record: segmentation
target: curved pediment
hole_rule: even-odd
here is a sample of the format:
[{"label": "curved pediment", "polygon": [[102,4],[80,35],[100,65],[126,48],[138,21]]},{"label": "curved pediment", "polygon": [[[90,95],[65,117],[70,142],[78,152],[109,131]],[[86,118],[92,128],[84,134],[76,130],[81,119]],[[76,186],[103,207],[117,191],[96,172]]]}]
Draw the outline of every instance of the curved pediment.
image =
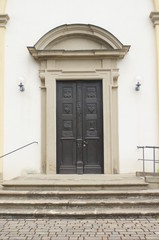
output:
[{"label": "curved pediment", "polygon": [[85,50],[102,49],[112,49],[112,47],[108,44],[103,41],[98,40],[100,39],[91,38],[87,35],[81,35],[77,34],[73,36],[66,36],[61,39],[59,39],[55,40],[48,44],[45,48],[47,50],[67,50],[65,51],[74,50]]},{"label": "curved pediment", "polygon": [[40,58],[48,56],[48,57],[63,56],[89,56],[96,55],[94,56],[116,57],[120,58],[124,57],[128,50],[129,50],[129,46],[124,46],[116,37],[106,30],[99,27],[93,25],[77,24],[72,24],[68,25],[63,25],[53,29],[47,33],[36,43],[34,47],[28,47],[31,54],[36,58]]}]

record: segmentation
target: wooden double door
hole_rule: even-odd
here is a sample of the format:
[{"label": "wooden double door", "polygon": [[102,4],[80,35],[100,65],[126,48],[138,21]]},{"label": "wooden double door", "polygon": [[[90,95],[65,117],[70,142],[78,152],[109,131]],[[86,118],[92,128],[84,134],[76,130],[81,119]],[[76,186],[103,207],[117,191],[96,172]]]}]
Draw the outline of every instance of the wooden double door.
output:
[{"label": "wooden double door", "polygon": [[103,173],[103,118],[102,95],[102,81],[85,81],[57,81],[57,107],[57,173],[64,174],[90,174],[98,174]]}]

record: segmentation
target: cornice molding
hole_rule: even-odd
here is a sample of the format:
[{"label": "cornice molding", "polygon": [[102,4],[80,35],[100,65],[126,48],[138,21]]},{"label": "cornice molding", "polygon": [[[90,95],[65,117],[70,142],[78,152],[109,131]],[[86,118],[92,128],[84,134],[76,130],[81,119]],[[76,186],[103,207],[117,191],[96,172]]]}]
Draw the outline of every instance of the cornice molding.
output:
[{"label": "cornice molding", "polygon": [[159,25],[159,12],[151,12],[150,17],[151,20],[155,28],[156,25]]},{"label": "cornice molding", "polygon": [[[45,60],[49,58],[55,59],[58,58],[113,58],[118,59],[123,58],[129,50],[130,46],[124,45],[112,34],[106,30],[97,26],[93,25],[79,24],[72,24],[68,25],[63,25],[53,29],[47,33],[41,38],[39,40],[33,47],[28,47],[29,53],[36,59],[41,60]],[[80,38],[85,39],[89,39],[90,42],[95,42],[103,45],[103,48],[97,48],[92,46],[85,49],[80,48],[77,44],[73,44],[77,47],[74,49],[68,49],[64,47],[56,49],[52,48],[57,42],[64,41],[72,37],[72,44],[74,40]]]},{"label": "cornice molding", "polygon": [[61,58],[92,58],[96,59],[107,58],[121,59],[124,58],[124,57],[129,50],[130,46],[125,46],[121,49],[111,50],[96,50],[74,51],[56,50],[38,50],[33,47],[28,47],[28,49],[31,55],[37,60],[45,60],[50,58],[54,59]]},{"label": "cornice molding", "polygon": [[8,14],[0,14],[0,28],[5,28],[7,23],[9,19],[9,18]]}]

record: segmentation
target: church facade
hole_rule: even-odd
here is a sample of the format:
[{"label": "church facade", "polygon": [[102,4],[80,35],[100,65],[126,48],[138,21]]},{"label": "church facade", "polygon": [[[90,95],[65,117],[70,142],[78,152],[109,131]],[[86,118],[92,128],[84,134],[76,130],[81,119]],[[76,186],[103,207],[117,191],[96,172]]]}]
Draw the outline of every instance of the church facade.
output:
[{"label": "church facade", "polygon": [[[18,176],[30,174],[82,174],[102,174],[135,173],[143,170],[142,153],[143,148],[137,146],[159,146],[159,118],[159,34],[159,0],[139,1],[116,0],[84,1],[76,2],[72,0],[67,1],[35,0],[31,4],[25,0],[0,0],[0,148],[0,171],[5,179],[10,179]],[[153,171],[153,162],[146,161],[144,170],[148,172]],[[153,159],[154,155],[153,148],[147,148],[145,153],[147,158]],[[158,159],[158,152],[156,147],[156,159]],[[158,163],[155,167],[158,172]]]}]

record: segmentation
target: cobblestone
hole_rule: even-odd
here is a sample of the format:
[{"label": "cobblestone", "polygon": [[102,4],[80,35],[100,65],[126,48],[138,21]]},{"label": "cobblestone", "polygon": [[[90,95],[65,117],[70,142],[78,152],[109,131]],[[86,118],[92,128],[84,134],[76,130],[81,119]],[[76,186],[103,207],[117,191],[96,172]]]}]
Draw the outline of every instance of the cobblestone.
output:
[{"label": "cobblestone", "polygon": [[38,219],[19,219],[15,218],[5,219],[0,219],[0,240],[50,240],[54,239],[67,240],[131,240],[159,240],[159,218],[147,217],[138,217],[134,218],[117,218],[95,219],[50,219],[46,218]]}]

